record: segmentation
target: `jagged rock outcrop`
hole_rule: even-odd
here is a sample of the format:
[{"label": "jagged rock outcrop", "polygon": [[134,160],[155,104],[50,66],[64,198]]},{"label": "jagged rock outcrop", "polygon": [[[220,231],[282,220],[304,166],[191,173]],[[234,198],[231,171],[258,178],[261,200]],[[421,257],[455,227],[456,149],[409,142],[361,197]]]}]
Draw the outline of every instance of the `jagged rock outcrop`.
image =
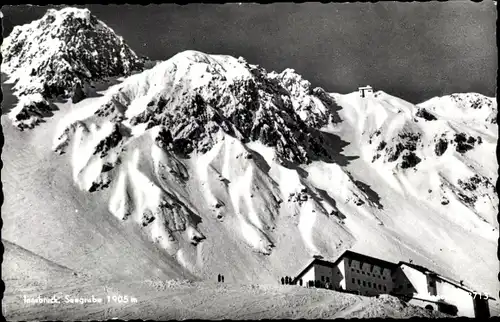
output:
[{"label": "jagged rock outcrop", "polygon": [[[132,127],[143,126],[145,130],[161,126],[160,137],[156,138],[177,153],[186,155],[194,151],[203,153],[211,149],[217,140],[219,130],[244,142],[258,141],[275,148],[279,156],[289,162],[306,163],[316,159],[328,159],[329,156],[325,148],[322,133],[314,127],[326,124],[334,119],[333,100],[321,89],[311,90],[309,83],[302,80],[299,76],[288,70],[281,74],[268,73],[258,66],[249,64],[241,58],[239,60],[228,56],[212,56],[193,51],[185,51],[145,72],[128,79],[114,91],[108,94],[104,101],[94,113],[97,117]],[[312,111],[304,117],[299,115],[304,107],[302,101],[307,101]],[[294,77],[300,81],[301,87],[293,82]]]}]

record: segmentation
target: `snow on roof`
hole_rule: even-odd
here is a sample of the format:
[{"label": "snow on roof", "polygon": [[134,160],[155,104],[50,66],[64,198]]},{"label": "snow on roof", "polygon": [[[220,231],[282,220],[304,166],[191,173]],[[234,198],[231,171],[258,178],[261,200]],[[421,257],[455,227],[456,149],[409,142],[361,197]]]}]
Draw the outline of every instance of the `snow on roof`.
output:
[{"label": "snow on roof", "polygon": [[358,88],[361,89],[371,89],[373,88],[369,85],[364,86],[366,87],[362,87],[362,86]]}]

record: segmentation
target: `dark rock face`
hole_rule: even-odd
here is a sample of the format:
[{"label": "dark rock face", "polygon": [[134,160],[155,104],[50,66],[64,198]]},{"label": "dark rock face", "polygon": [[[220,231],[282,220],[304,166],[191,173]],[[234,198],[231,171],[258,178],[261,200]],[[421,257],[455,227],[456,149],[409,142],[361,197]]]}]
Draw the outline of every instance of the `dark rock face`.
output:
[{"label": "dark rock face", "polygon": [[417,163],[421,160],[417,157],[414,152],[415,152],[417,148],[417,143],[419,142],[421,135],[420,133],[403,133],[399,134],[400,142],[396,143],[396,145],[392,147],[387,147],[388,161],[393,162],[397,160],[401,155],[404,150],[410,151],[411,155],[405,155],[403,161],[406,166],[415,162]]},{"label": "dark rock face", "polygon": [[42,117],[43,117],[44,112],[50,112],[50,108],[48,103],[46,102],[33,102],[28,105],[25,105],[24,109],[19,113],[15,116],[16,120],[21,121],[26,120],[33,116]]},{"label": "dark rock face", "polygon": [[401,164],[401,167],[404,169],[412,167],[415,167],[419,162],[420,164],[421,160],[414,152],[409,152],[409,153],[405,155],[404,154],[402,158],[403,160]]},{"label": "dark rock face", "polygon": [[490,181],[487,177],[481,176],[477,174],[475,174],[475,175],[463,181],[459,179],[458,184],[463,190],[468,191],[475,191],[479,188],[477,187],[495,188],[495,187]]},{"label": "dark rock face", "polygon": [[435,152],[437,156],[440,156],[444,154],[444,153],[447,149],[448,145],[448,141],[444,139],[440,138],[438,142],[435,147]]},{"label": "dark rock face", "polygon": [[47,117],[52,116],[55,109],[52,105],[39,94],[35,94],[28,97],[23,97],[23,99],[18,102],[18,106],[15,108],[19,108],[14,114],[10,114],[15,126],[21,130],[33,128],[40,123],[43,122],[43,118]]},{"label": "dark rock face", "polygon": [[468,136],[464,133],[458,133],[460,134],[455,134],[454,141],[456,144],[456,151],[463,154],[470,150],[474,149],[474,144],[477,140],[471,136],[467,137]]},{"label": "dark rock face", "polygon": [[86,94],[84,92],[82,87],[80,83],[77,83],[74,90],[73,91],[72,99],[72,103],[75,104],[81,101],[86,98]]},{"label": "dark rock face", "polygon": [[388,144],[384,141],[381,141],[378,147],[377,146],[377,151],[382,151],[387,145]]},{"label": "dark rock face", "polygon": [[384,141],[381,141],[377,147],[376,151],[378,152],[373,156],[372,162],[374,162],[379,159],[381,155],[380,152],[384,150],[387,145],[388,144]]},{"label": "dark rock face", "polygon": [[480,197],[485,197],[491,199],[492,192],[496,194],[496,190],[495,185],[491,183],[490,179],[486,177],[479,174],[474,174],[473,176],[463,179],[458,179],[456,185],[449,183],[448,185],[451,189],[459,201],[472,210],[477,211],[476,204]]},{"label": "dark rock face", "polygon": [[433,121],[438,119],[434,116],[434,115],[430,113],[424,108],[417,110],[416,116],[424,119],[427,121]]},{"label": "dark rock face", "polygon": [[416,167],[414,166],[421,162],[421,158],[418,157],[416,153],[417,149],[417,145],[420,141],[421,137],[420,133],[405,132],[399,134],[397,138],[392,140],[392,145],[388,145],[386,141],[381,141],[377,147],[377,152],[374,156],[372,162],[376,160],[381,157],[381,152],[385,150],[387,157],[387,162],[392,162],[396,161],[401,157],[402,161],[401,161],[400,165],[403,169]]},{"label": "dark rock face", "polygon": [[405,147],[402,143],[397,143],[394,148],[388,148],[388,153],[389,155],[388,160],[389,162],[393,162],[397,160],[403,151],[404,151]]},{"label": "dark rock face", "polygon": [[111,134],[111,135],[107,136],[102,140],[99,143],[96,147],[94,151],[94,155],[99,154],[100,154],[101,157],[105,157],[107,155],[108,151],[116,147],[122,142],[123,134],[118,124],[115,124],[115,125]]}]

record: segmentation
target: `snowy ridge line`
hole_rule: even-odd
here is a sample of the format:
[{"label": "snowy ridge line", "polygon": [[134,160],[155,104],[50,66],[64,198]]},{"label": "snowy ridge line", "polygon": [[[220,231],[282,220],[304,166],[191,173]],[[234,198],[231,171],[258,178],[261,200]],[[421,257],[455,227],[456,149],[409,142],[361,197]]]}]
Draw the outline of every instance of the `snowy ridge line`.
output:
[{"label": "snowy ridge line", "polygon": [[[400,182],[407,182],[404,190],[411,191],[416,196],[430,195],[416,191],[413,187],[426,186],[432,196],[441,190],[436,186],[446,183],[459,198],[460,207],[468,207],[467,212],[473,212],[481,221],[485,220],[490,224],[494,224],[493,214],[498,211],[496,191],[492,184],[485,183],[487,198],[471,208],[471,202],[480,198],[472,191],[468,197],[461,192],[460,182],[466,182],[474,172],[483,174],[488,182],[494,169],[489,157],[482,158],[481,155],[493,155],[494,145],[489,136],[496,137],[497,122],[491,122],[490,115],[497,114],[497,106],[494,99],[475,93],[453,94],[445,97],[435,98],[417,105],[406,102],[380,91],[372,97],[361,99],[357,93],[344,95],[332,94],[338,104],[344,107],[340,115],[355,131],[363,158],[378,169],[395,175]],[[461,176],[453,175],[453,180],[442,181],[450,176],[447,173],[450,168],[463,169]],[[417,173],[422,171],[436,177],[431,177],[428,183]],[[418,114],[424,109],[430,114]],[[404,110],[408,112],[395,113]]]}]

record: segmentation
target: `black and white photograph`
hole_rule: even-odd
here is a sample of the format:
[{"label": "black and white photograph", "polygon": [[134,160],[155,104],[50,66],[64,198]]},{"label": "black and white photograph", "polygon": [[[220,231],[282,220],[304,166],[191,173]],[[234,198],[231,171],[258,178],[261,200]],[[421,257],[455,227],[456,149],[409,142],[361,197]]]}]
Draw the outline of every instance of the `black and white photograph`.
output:
[{"label": "black and white photograph", "polygon": [[7,321],[172,320],[334,319],[500,317],[499,233],[497,89],[497,1],[452,1],[406,2],[201,3],[50,5],[1,5],[1,122],[3,142],[1,149],[2,226],[0,239],[4,248],[1,275],[5,288],[1,312]]}]

